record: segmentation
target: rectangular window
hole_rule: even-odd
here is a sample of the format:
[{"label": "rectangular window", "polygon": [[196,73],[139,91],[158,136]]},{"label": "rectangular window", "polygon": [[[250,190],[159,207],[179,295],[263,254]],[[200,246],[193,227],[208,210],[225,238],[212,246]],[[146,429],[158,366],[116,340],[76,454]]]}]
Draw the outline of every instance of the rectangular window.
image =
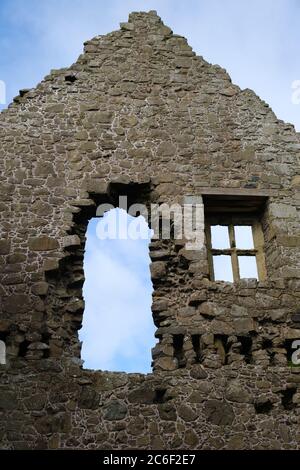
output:
[{"label": "rectangular window", "polygon": [[256,190],[244,188],[202,188],[201,192],[204,205],[206,242],[211,280],[222,280],[232,282],[237,282],[241,279],[248,278],[255,278],[263,282],[266,278],[266,268],[264,248],[264,235],[261,223],[264,219],[265,209],[269,196],[274,194],[269,190]]},{"label": "rectangular window", "polygon": [[212,280],[222,280],[232,282],[236,282],[244,278],[255,278],[261,281],[266,278],[265,264],[263,248],[263,235],[261,226],[258,220],[254,218],[244,217],[229,217],[224,215],[221,217],[215,216],[206,218],[206,237],[210,270],[210,276]]}]

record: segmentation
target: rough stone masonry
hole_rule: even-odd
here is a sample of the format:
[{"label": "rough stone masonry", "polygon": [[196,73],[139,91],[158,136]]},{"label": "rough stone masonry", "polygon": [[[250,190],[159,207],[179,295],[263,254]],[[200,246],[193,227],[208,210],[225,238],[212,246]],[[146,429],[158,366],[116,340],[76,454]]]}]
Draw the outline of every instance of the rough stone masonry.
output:
[{"label": "rough stone masonry", "polygon": [[[1,292],[0,341],[5,353],[5,364],[0,364],[0,442],[3,449],[300,449],[300,369],[291,364],[291,343],[300,337],[299,204],[300,173],[299,169],[300,139],[293,126],[277,119],[269,106],[248,89],[244,90],[233,84],[225,70],[195,55],[184,38],[173,33],[154,12],[132,13],[119,30],[86,42],[83,53],[71,67],[53,71],[33,90],[24,90],[0,116],[1,214],[0,254]],[[259,218],[263,233],[266,276],[265,280],[245,279],[232,283],[211,280],[207,246],[199,251],[188,251],[180,240],[157,240],[150,245],[151,271],[154,289],[152,309],[158,343],[153,352],[153,373],[148,375],[85,370],[81,363],[78,336],[84,309],[82,293],[85,232],[89,219],[95,215],[98,203],[115,201],[124,193],[132,202],[153,203],[181,203],[186,195],[202,197],[209,216],[211,208],[231,214],[243,201],[245,211],[260,208]]]}]

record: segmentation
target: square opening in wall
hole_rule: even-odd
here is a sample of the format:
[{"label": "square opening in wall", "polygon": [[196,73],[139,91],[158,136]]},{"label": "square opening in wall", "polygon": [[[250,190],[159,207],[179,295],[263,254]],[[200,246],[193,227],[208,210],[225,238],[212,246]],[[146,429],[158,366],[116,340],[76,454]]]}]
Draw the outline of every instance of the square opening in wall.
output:
[{"label": "square opening in wall", "polygon": [[229,236],[228,231],[228,226],[216,225],[212,226],[211,227],[211,236],[212,248],[217,249],[223,249],[230,248]]},{"label": "square opening in wall", "polygon": [[233,277],[231,261],[231,257],[226,255],[219,255],[217,256],[213,256],[214,277],[216,281],[219,280],[230,282],[233,282]]},{"label": "square opening in wall", "polygon": [[254,249],[254,244],[252,230],[252,226],[240,225],[236,225],[234,228],[235,234],[235,238],[236,248],[241,249]]},{"label": "square opening in wall", "polygon": [[241,278],[253,278],[258,279],[257,264],[255,256],[239,256],[238,258],[240,279]]}]

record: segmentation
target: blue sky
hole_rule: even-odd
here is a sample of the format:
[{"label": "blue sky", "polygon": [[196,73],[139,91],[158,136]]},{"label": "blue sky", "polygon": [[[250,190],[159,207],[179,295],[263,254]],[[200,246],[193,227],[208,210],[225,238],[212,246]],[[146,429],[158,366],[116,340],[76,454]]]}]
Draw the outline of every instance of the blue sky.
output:
[{"label": "blue sky", "polygon": [[[84,40],[118,29],[120,22],[125,21],[131,11],[156,10],[166,24],[176,33],[186,37],[196,53],[212,63],[216,63],[227,69],[233,81],[242,88],[251,88],[263,99],[269,103],[279,118],[292,123],[300,130],[300,92],[293,101],[293,84],[300,89],[300,64],[299,55],[300,33],[300,0],[185,0],[0,0],[0,102],[2,81],[6,86],[7,103],[18,94],[19,89],[33,87],[52,69],[68,66],[74,62],[82,51]],[[84,318],[84,328],[80,336],[84,339],[83,355],[87,367],[106,368],[113,370],[150,371],[150,349],[154,342],[150,307],[152,286],[149,280],[149,261],[146,241],[99,241],[95,235],[96,221],[92,221],[89,227],[85,265],[86,274],[85,295],[88,304]]]},{"label": "blue sky", "polygon": [[125,370],[129,372],[146,372],[150,370],[151,360],[151,349],[155,343],[154,335],[155,329],[152,318],[151,309],[151,302],[152,286],[149,267],[150,262],[149,249],[150,232],[144,219],[140,216],[141,222],[149,233],[149,239],[132,240],[104,239],[99,239],[100,228],[106,226],[101,232],[105,232],[109,228],[118,228],[120,221],[125,218],[125,226],[138,220],[129,216],[122,210],[116,209],[105,214],[103,218],[94,218],[90,221],[88,229],[84,265],[86,279],[83,292],[86,303],[82,329],[80,333],[80,338],[83,342],[82,351],[82,357],[85,361],[85,366],[89,368],[109,370]]}]

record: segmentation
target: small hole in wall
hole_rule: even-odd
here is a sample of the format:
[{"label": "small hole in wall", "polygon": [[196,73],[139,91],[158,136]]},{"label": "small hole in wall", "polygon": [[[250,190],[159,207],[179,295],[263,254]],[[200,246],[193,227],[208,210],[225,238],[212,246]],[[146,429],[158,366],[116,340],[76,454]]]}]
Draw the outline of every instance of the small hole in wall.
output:
[{"label": "small hole in wall", "polygon": [[1,340],[5,342],[7,339],[7,337],[9,333],[6,331],[1,331],[0,334],[0,340]]},{"label": "small hole in wall", "polygon": [[153,401],[155,403],[165,403],[167,401],[166,398],[166,393],[167,389],[156,389],[155,392],[155,397]]},{"label": "small hole in wall", "polygon": [[201,352],[200,341],[201,335],[197,334],[198,335],[192,335],[192,343],[195,354],[195,361],[196,363],[200,363],[201,361]]},{"label": "small hole in wall", "polygon": [[174,355],[178,362],[178,367],[181,368],[185,367],[186,363],[186,360],[185,360],[183,348],[184,336],[183,334],[176,334],[178,335],[173,335],[173,339]]},{"label": "small hole in wall", "polygon": [[293,397],[297,390],[296,388],[292,387],[281,391],[282,398],[281,399],[282,405],[285,410],[291,410],[295,408],[296,406],[295,402],[294,404],[293,401]]},{"label": "small hole in wall", "polygon": [[19,351],[18,356],[21,357],[26,357],[28,350],[28,348],[30,344],[30,342],[26,340],[25,340],[19,344]]},{"label": "small hole in wall", "polygon": [[262,349],[269,349],[273,347],[273,343],[271,339],[265,338],[264,338],[262,342]]},{"label": "small hole in wall", "polygon": [[270,412],[273,408],[273,405],[271,401],[269,400],[267,400],[263,402],[259,402],[254,404],[255,410],[257,414],[266,414]]},{"label": "small hole in wall", "polygon": [[245,361],[247,363],[251,363],[252,359],[252,338],[249,336],[240,336],[239,335],[238,340],[241,344],[240,350],[240,354],[244,355]]},{"label": "small hole in wall", "polygon": [[43,358],[45,358],[45,359],[50,357],[50,349],[45,349],[43,352]]},{"label": "small hole in wall", "polygon": [[154,334],[155,330],[151,309],[153,288],[151,283],[149,245],[151,232],[143,216],[131,217],[123,209],[112,209],[102,217],[90,219],[86,233],[86,241],[84,259],[85,281],[83,287],[83,294],[85,302],[85,310],[83,316],[83,324],[79,334],[82,345],[81,357],[84,361],[84,367],[88,369],[99,369],[103,370],[147,373],[151,371],[151,349],[155,343]]},{"label": "small hole in wall", "polygon": [[73,75],[69,75],[65,76],[65,81],[70,83],[74,83],[77,79],[77,77]]}]

